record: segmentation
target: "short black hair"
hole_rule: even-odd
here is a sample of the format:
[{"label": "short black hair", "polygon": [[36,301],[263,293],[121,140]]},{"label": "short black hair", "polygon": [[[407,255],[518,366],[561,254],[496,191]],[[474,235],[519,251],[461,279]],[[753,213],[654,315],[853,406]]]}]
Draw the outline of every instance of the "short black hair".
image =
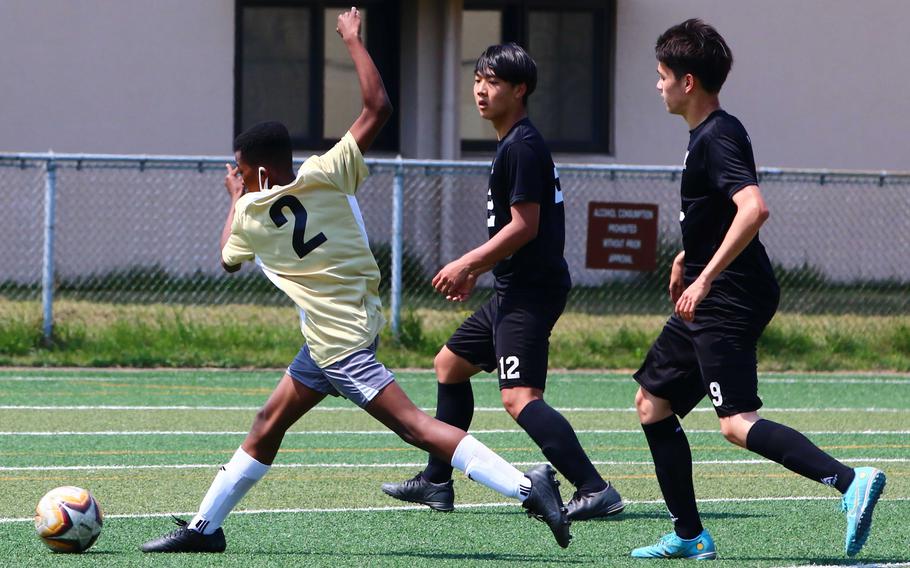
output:
[{"label": "short black hair", "polygon": [[483,76],[493,75],[514,85],[525,84],[527,89],[522,101],[526,106],[528,98],[534,91],[537,83],[537,65],[533,58],[517,43],[511,42],[506,44],[492,45],[484,50],[475,63],[475,74]]},{"label": "short black hair", "polygon": [[239,151],[244,161],[253,166],[265,165],[283,169],[292,169],[292,151],[290,137],[288,130],[284,124],[274,121],[257,123],[241,133],[234,139],[233,148],[235,152]]},{"label": "short black hair", "polygon": [[714,94],[718,93],[725,81],[733,63],[733,55],[728,45],[715,28],[694,17],[670,28],[658,38],[655,48],[657,59],[672,71],[677,78],[690,74],[696,77],[707,92]]}]

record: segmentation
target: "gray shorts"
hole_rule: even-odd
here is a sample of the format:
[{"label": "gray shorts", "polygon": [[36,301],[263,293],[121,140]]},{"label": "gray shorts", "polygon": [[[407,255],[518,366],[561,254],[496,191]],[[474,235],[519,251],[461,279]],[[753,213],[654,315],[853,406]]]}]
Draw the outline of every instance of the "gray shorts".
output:
[{"label": "gray shorts", "polygon": [[362,408],[366,406],[380,391],[394,380],[394,375],[375,356],[377,340],[370,347],[362,349],[324,368],[319,367],[311,357],[308,346],[304,345],[286,371],[293,379],[318,392],[334,396],[343,396]]}]

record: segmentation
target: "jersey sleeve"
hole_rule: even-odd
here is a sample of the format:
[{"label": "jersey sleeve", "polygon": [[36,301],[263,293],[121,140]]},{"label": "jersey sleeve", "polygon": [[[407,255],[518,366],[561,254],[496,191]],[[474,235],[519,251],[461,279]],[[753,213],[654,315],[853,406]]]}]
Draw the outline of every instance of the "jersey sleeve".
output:
[{"label": "jersey sleeve", "polygon": [[708,143],[708,164],[707,173],[711,187],[730,198],[741,189],[751,185],[758,185],[754,157],[751,145],[745,133],[733,132],[721,132]]},{"label": "jersey sleeve", "polygon": [[354,195],[363,181],[368,177],[369,171],[361,152],[352,134],[348,131],[335,146],[316,160],[318,167],[327,178],[331,184],[346,194]]},{"label": "jersey sleeve", "polygon": [[231,232],[227,241],[221,253],[222,262],[226,265],[231,266],[235,266],[240,264],[245,261],[253,260],[255,256],[243,230],[242,217],[243,213],[241,209],[236,209],[234,215],[231,227]]},{"label": "jersey sleeve", "polygon": [[508,177],[511,181],[509,189],[509,201],[510,205],[522,202],[542,203],[545,189],[541,168],[540,158],[529,145],[519,142],[509,146],[506,154]]}]

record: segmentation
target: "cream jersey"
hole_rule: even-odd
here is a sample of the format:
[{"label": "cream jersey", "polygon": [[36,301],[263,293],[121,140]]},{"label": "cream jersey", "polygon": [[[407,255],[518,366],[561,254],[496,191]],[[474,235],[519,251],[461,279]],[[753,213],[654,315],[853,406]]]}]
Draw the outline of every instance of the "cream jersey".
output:
[{"label": "cream jersey", "polygon": [[295,181],[288,185],[245,194],[236,203],[230,236],[222,251],[222,261],[229,266],[258,258],[261,267],[272,282],[292,299],[302,312],[301,329],[315,363],[325,367],[371,344],[385,323],[379,293],[380,272],[369,246],[361,215],[354,194],[369,172],[354,137],[348,132],[332,149],[320,156],[310,156],[300,168]]}]

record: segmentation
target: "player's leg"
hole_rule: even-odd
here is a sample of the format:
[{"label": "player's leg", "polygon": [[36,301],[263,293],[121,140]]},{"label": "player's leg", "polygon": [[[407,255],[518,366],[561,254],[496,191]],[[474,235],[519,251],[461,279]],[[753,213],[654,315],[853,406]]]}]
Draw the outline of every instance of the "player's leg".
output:
[{"label": "player's leg", "polygon": [[845,552],[851,556],[859,552],[868,538],[875,506],[884,489],[886,478],[884,472],[872,467],[852,468],[837,460],[819,448],[801,433],[787,426],[763,418],[755,411],[720,417],[721,431],[729,441],[775,462],[804,477],[835,488],[843,495],[843,509],[847,514],[847,530],[845,538]]},{"label": "player's leg", "polygon": [[640,422],[651,452],[660,489],[674,524],[674,531],[662,537],[657,544],[632,550],[632,556],[643,558],[716,558],[716,548],[708,531],[703,528],[696,503],[692,474],[692,454],[687,438],[677,416],[685,416],[704,396],[694,349],[683,323],[674,317],[670,319],[648,353],[642,367],[634,376],[640,386],[635,402]]},{"label": "player's leg", "polygon": [[396,383],[391,382],[364,408],[375,418],[394,431],[405,441],[428,452],[466,474],[469,478],[507,497],[519,500],[528,511],[548,524],[560,546],[565,547],[570,543],[569,522],[559,493],[554,471],[547,466],[540,466],[523,474],[478,440],[461,430],[431,417],[416,407]]},{"label": "player's leg", "polygon": [[[470,378],[483,370],[455,353],[447,346],[443,346],[433,361],[437,379],[437,388],[436,419],[465,431],[469,429],[473,417],[474,399]],[[451,466],[431,455],[422,477],[432,483],[445,483],[451,480],[452,472]]]},{"label": "player's leg", "polygon": [[228,463],[221,466],[203,500],[197,513],[189,523],[175,518],[179,528],[164,536],[146,543],[140,548],[145,552],[222,552],[226,545],[221,525],[229,513],[254,485],[267,473],[288,428],[325,397],[332,387],[322,377],[312,376],[312,369],[318,369],[309,357],[308,350],[304,347],[256,416],[247,437]]},{"label": "player's leg", "polygon": [[[470,378],[482,370],[491,371],[496,366],[493,348],[492,322],[496,312],[497,300],[496,295],[462,323],[437,355],[433,363],[437,378],[437,396],[436,419],[466,431],[470,428],[474,409],[474,399]],[[451,511],[454,507],[454,487],[452,481],[452,467],[449,462],[430,454],[426,468],[410,479],[382,484],[382,490],[390,496],[403,501],[424,504],[437,511]]]},{"label": "player's leg", "polygon": [[568,420],[544,400],[548,363],[549,335],[565,304],[565,296],[545,298],[512,294],[504,297],[496,315],[494,330],[495,357],[498,364],[499,383],[502,401],[506,410],[539,447],[550,463],[577,489],[568,507],[571,520],[581,520],[610,516],[622,512],[624,505],[618,492],[602,478],[582,447],[574,430]]},{"label": "player's leg", "polygon": [[518,499],[527,510],[547,523],[560,545],[564,547],[569,544],[569,524],[552,470],[542,466],[523,474],[466,432],[431,417],[416,407],[395,382],[393,374],[375,358],[375,344],[371,348],[361,350],[322,370],[335,389],[399,435],[403,440],[432,454],[467,474],[470,478],[508,497]]}]

